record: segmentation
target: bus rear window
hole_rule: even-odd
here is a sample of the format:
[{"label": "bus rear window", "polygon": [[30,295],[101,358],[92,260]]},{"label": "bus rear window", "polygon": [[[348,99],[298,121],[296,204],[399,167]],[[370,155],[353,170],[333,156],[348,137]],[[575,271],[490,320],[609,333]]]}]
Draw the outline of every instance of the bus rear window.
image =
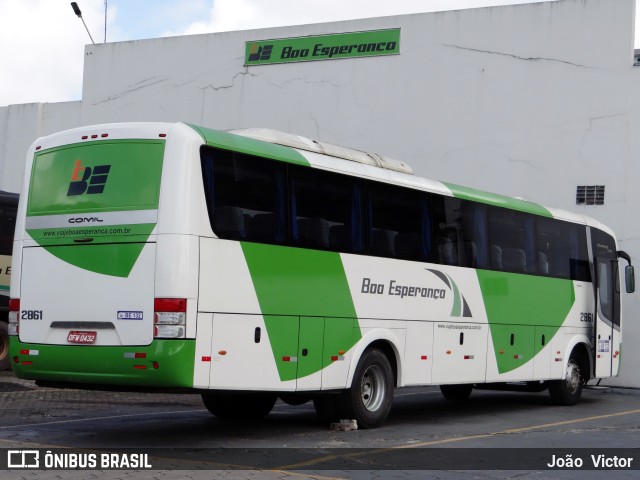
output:
[{"label": "bus rear window", "polygon": [[32,169],[27,211],[28,216],[98,212],[157,209],[164,148],[164,141],[132,140],[130,141],[101,141],[50,149],[36,154]]}]

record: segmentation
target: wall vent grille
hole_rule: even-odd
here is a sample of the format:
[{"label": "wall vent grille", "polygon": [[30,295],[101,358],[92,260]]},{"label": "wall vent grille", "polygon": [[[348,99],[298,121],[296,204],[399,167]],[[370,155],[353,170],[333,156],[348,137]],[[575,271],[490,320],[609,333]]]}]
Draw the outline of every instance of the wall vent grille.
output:
[{"label": "wall vent grille", "polygon": [[590,185],[588,186],[577,186],[576,197],[576,205],[604,205],[605,185]]}]

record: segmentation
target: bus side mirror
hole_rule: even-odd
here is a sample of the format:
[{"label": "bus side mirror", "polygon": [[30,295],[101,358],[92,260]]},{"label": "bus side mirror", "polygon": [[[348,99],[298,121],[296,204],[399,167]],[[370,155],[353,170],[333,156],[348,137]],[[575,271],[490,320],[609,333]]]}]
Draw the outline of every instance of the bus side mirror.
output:
[{"label": "bus side mirror", "polygon": [[633,293],[635,290],[635,282],[634,267],[631,265],[627,265],[625,268],[625,278],[626,292],[629,293]]}]

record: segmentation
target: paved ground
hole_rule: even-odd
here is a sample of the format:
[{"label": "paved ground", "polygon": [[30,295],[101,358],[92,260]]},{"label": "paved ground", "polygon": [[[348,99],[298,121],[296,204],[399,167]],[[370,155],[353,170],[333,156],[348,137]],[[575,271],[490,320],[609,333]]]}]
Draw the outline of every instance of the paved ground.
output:
[{"label": "paved ground", "polygon": [[[362,479],[393,478],[411,479],[426,478],[565,478],[601,479],[604,472],[535,468],[525,471],[458,471],[450,466],[438,471],[401,470],[367,470],[389,458],[397,464],[399,452],[408,452],[407,461],[419,464],[425,455],[454,452],[462,465],[479,452],[488,455],[513,455],[512,447],[532,449],[549,448],[561,455],[574,448],[585,448],[609,454],[640,447],[640,391],[605,388],[585,391],[583,401],[575,407],[558,407],[551,405],[547,394],[475,391],[469,402],[457,403],[444,400],[435,388],[397,390],[393,409],[387,423],[379,429],[336,432],[317,422],[311,404],[294,407],[279,403],[264,421],[256,423],[235,423],[218,420],[204,409],[198,395],[145,394],[52,389],[36,387],[33,382],[19,380],[7,371],[0,375],[0,448],[27,449],[90,449],[98,454],[112,448],[132,448],[135,452],[148,449],[160,459],[161,467],[136,472],[119,470],[49,471],[14,470],[0,473],[1,480],[53,478],[86,479],[212,479],[349,478]],[[256,460],[270,463],[272,470],[242,470],[226,467],[222,463],[253,466]],[[606,473],[607,478],[639,478],[639,472],[624,469]],[[193,452],[192,463],[185,462],[186,451]],[[329,469],[343,464],[349,468]],[[525,450],[533,456],[538,450]],[[233,457],[238,450],[245,454]],[[171,465],[183,470],[170,470]]]}]

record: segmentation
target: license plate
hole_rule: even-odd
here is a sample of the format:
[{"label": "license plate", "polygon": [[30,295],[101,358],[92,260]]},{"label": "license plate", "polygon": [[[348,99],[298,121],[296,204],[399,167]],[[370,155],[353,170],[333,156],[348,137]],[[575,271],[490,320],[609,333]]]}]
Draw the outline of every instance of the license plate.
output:
[{"label": "license plate", "polygon": [[117,314],[117,318],[120,320],[143,320],[143,312],[141,311],[118,311]]},{"label": "license plate", "polygon": [[70,331],[66,340],[71,343],[88,344],[96,343],[97,332],[93,331]]}]

